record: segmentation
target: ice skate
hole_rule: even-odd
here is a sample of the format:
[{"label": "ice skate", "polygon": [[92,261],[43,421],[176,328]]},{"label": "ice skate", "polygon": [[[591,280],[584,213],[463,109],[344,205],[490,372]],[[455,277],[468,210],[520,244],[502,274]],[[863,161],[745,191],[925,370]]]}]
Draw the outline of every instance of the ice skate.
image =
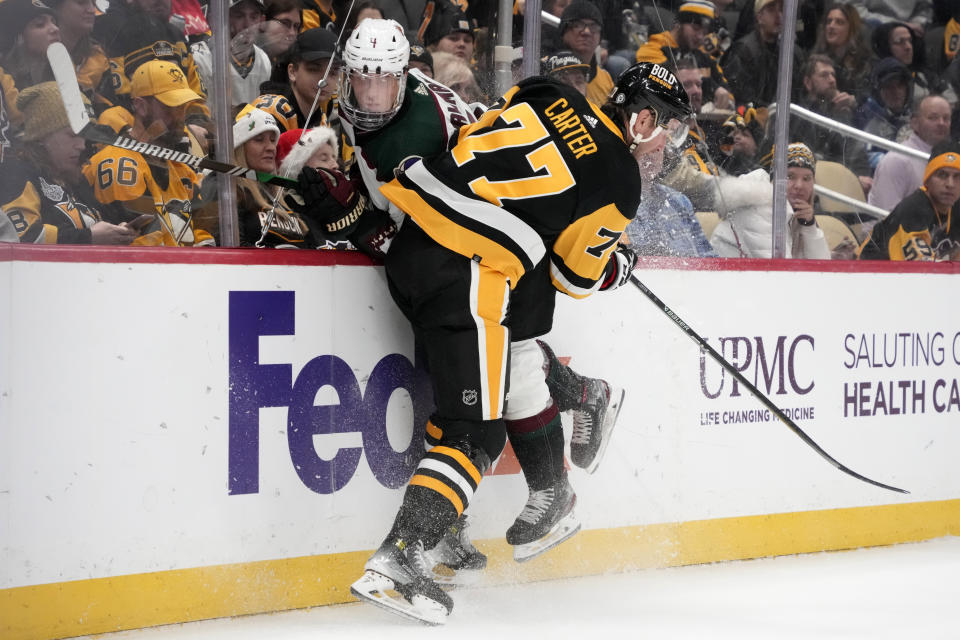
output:
[{"label": "ice skate", "polygon": [[605,381],[600,379],[584,378],[581,400],[572,411],[573,428],[570,445],[571,462],[592,474],[598,468],[608,444],[625,396],[624,389],[612,387]]},{"label": "ice skate", "polygon": [[518,562],[528,561],[565,541],[579,531],[581,524],[573,512],[576,500],[575,494],[565,475],[554,487],[536,491],[531,491],[528,500],[521,513],[506,534],[506,541],[514,547],[514,560]]},{"label": "ice skate", "polygon": [[472,544],[468,534],[468,516],[464,514],[452,525],[448,529],[437,545],[428,554],[433,561],[432,576],[435,582],[443,586],[463,586],[474,583],[479,579],[480,573],[486,566],[488,558]]},{"label": "ice skate", "polygon": [[400,539],[386,540],[366,564],[363,576],[351,585],[351,593],[359,599],[384,609],[392,613],[430,625],[443,625],[453,607],[453,601],[432,578],[429,569],[430,562],[420,540],[408,543]]}]

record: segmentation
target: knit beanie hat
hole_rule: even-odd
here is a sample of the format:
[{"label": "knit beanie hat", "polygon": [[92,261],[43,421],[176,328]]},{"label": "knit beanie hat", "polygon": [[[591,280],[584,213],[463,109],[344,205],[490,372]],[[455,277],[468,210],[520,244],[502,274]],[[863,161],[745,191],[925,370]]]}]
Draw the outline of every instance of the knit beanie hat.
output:
[{"label": "knit beanie hat", "polygon": [[234,148],[238,148],[246,142],[262,133],[266,131],[274,131],[279,137],[280,133],[279,128],[273,116],[265,111],[255,108],[253,108],[238,115],[233,128]]},{"label": "knit beanie hat", "polygon": [[294,176],[298,175],[312,155],[325,144],[330,144],[335,158],[338,154],[338,145],[336,133],[328,126],[319,126],[308,130],[300,139],[301,129],[297,129],[285,132],[279,138],[277,148],[277,157],[280,175]]},{"label": "knit beanie hat", "polygon": [[944,140],[933,147],[928,164],[927,165],[924,174],[923,182],[926,183],[930,176],[940,169],[946,167],[960,170],[960,142],[948,140]]},{"label": "knit beanie hat", "polygon": [[591,20],[603,27],[603,20],[602,15],[598,7],[592,2],[585,0],[573,0],[563,11],[561,15],[560,30],[561,36],[571,23],[581,20]]},{"label": "knit beanie hat", "polygon": [[[809,169],[815,173],[816,165],[816,160],[812,151],[806,144],[799,142],[794,142],[787,145],[787,167],[796,167]],[[775,145],[772,145],[768,152],[761,157],[760,161],[760,165],[772,174],[774,170],[773,163],[775,149]]]},{"label": "knit beanie hat", "polygon": [[676,20],[679,23],[693,23],[702,24],[705,26],[709,25],[716,16],[716,9],[714,4],[709,0],[688,0],[681,4],[677,11]]},{"label": "knit beanie hat", "polygon": [[21,138],[26,141],[32,141],[39,140],[56,131],[70,125],[66,111],[58,88],[55,82],[50,81],[30,86],[21,91],[17,99],[17,107],[24,117],[24,129]]},{"label": "knit beanie hat", "polygon": [[3,0],[0,4],[0,51],[5,52],[12,48],[13,44],[29,22],[38,16],[45,14],[54,15],[53,9],[39,0]]}]

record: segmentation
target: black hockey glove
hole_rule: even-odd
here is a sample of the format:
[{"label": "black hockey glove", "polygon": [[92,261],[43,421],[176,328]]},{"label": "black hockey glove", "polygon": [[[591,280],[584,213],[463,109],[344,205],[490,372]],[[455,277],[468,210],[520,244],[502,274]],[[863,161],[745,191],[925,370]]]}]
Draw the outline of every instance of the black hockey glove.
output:
[{"label": "black hockey glove", "polygon": [[616,289],[628,281],[631,273],[635,266],[637,261],[637,254],[627,245],[620,245],[611,255],[608,263],[605,269],[603,281],[600,288],[601,291]]},{"label": "black hockey glove", "polygon": [[378,261],[383,261],[390,244],[397,231],[395,223],[387,212],[379,209],[368,203],[366,213],[361,217],[348,238],[356,248]]},{"label": "black hockey glove", "polygon": [[331,240],[343,239],[355,228],[366,207],[366,197],[361,190],[359,176],[350,179],[340,171],[305,167],[298,177],[299,186],[298,190],[305,204],[296,207],[297,211],[311,222],[320,225],[320,230]]}]

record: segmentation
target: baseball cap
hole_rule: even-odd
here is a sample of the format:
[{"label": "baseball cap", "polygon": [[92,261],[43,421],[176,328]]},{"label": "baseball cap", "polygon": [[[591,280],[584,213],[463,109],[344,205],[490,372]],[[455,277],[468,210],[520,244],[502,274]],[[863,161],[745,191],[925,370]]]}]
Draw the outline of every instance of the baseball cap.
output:
[{"label": "baseball cap", "polygon": [[291,51],[291,60],[311,62],[325,58],[333,58],[336,52],[337,38],[336,34],[324,28],[317,27],[301,32],[297,37]]},{"label": "baseball cap", "polygon": [[411,44],[409,58],[410,61],[416,61],[425,64],[433,71],[433,58],[431,52],[423,46],[419,44]]},{"label": "baseball cap", "polygon": [[16,39],[30,21],[39,16],[45,14],[54,15],[53,9],[39,0],[3,0],[0,5],[0,46],[5,51],[11,47]]},{"label": "baseball cap", "polygon": [[[263,0],[249,0],[251,2],[262,12],[265,13],[266,9]],[[233,8],[247,0],[230,0],[229,8]]]},{"label": "baseball cap", "polygon": [[546,75],[550,75],[564,71],[571,70],[581,70],[588,74],[590,66],[582,61],[569,50],[563,50],[555,53],[545,58],[542,64],[542,72]]},{"label": "baseball cap", "polygon": [[756,14],[760,12],[764,7],[777,1],[778,0],[755,0],[754,5],[754,13]]},{"label": "baseball cap", "polygon": [[162,60],[151,60],[139,66],[134,73],[131,79],[131,97],[143,97],[152,96],[168,107],[173,107],[203,99],[191,89],[182,70],[174,63]]},{"label": "baseball cap", "polygon": [[234,148],[239,147],[253,138],[266,131],[274,131],[279,138],[280,131],[275,119],[268,112],[254,108],[239,114],[233,127]]}]

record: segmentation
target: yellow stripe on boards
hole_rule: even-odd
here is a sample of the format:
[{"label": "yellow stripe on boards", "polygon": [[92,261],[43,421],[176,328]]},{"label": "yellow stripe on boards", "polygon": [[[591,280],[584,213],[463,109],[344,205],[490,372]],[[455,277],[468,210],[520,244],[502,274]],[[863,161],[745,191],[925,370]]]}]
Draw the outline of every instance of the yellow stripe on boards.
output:
[{"label": "yellow stripe on boards", "polygon": [[[255,613],[354,601],[348,586],[360,576],[372,550],[197,568],[22,587],[0,590],[0,638],[7,640],[40,640]],[[960,536],[960,499],[951,500],[751,516],[584,531],[539,558],[521,565],[512,561],[512,549],[502,538],[478,541],[478,546],[488,555],[489,563],[483,579],[485,585],[516,583],[622,571],[911,542],[952,535]]]}]

